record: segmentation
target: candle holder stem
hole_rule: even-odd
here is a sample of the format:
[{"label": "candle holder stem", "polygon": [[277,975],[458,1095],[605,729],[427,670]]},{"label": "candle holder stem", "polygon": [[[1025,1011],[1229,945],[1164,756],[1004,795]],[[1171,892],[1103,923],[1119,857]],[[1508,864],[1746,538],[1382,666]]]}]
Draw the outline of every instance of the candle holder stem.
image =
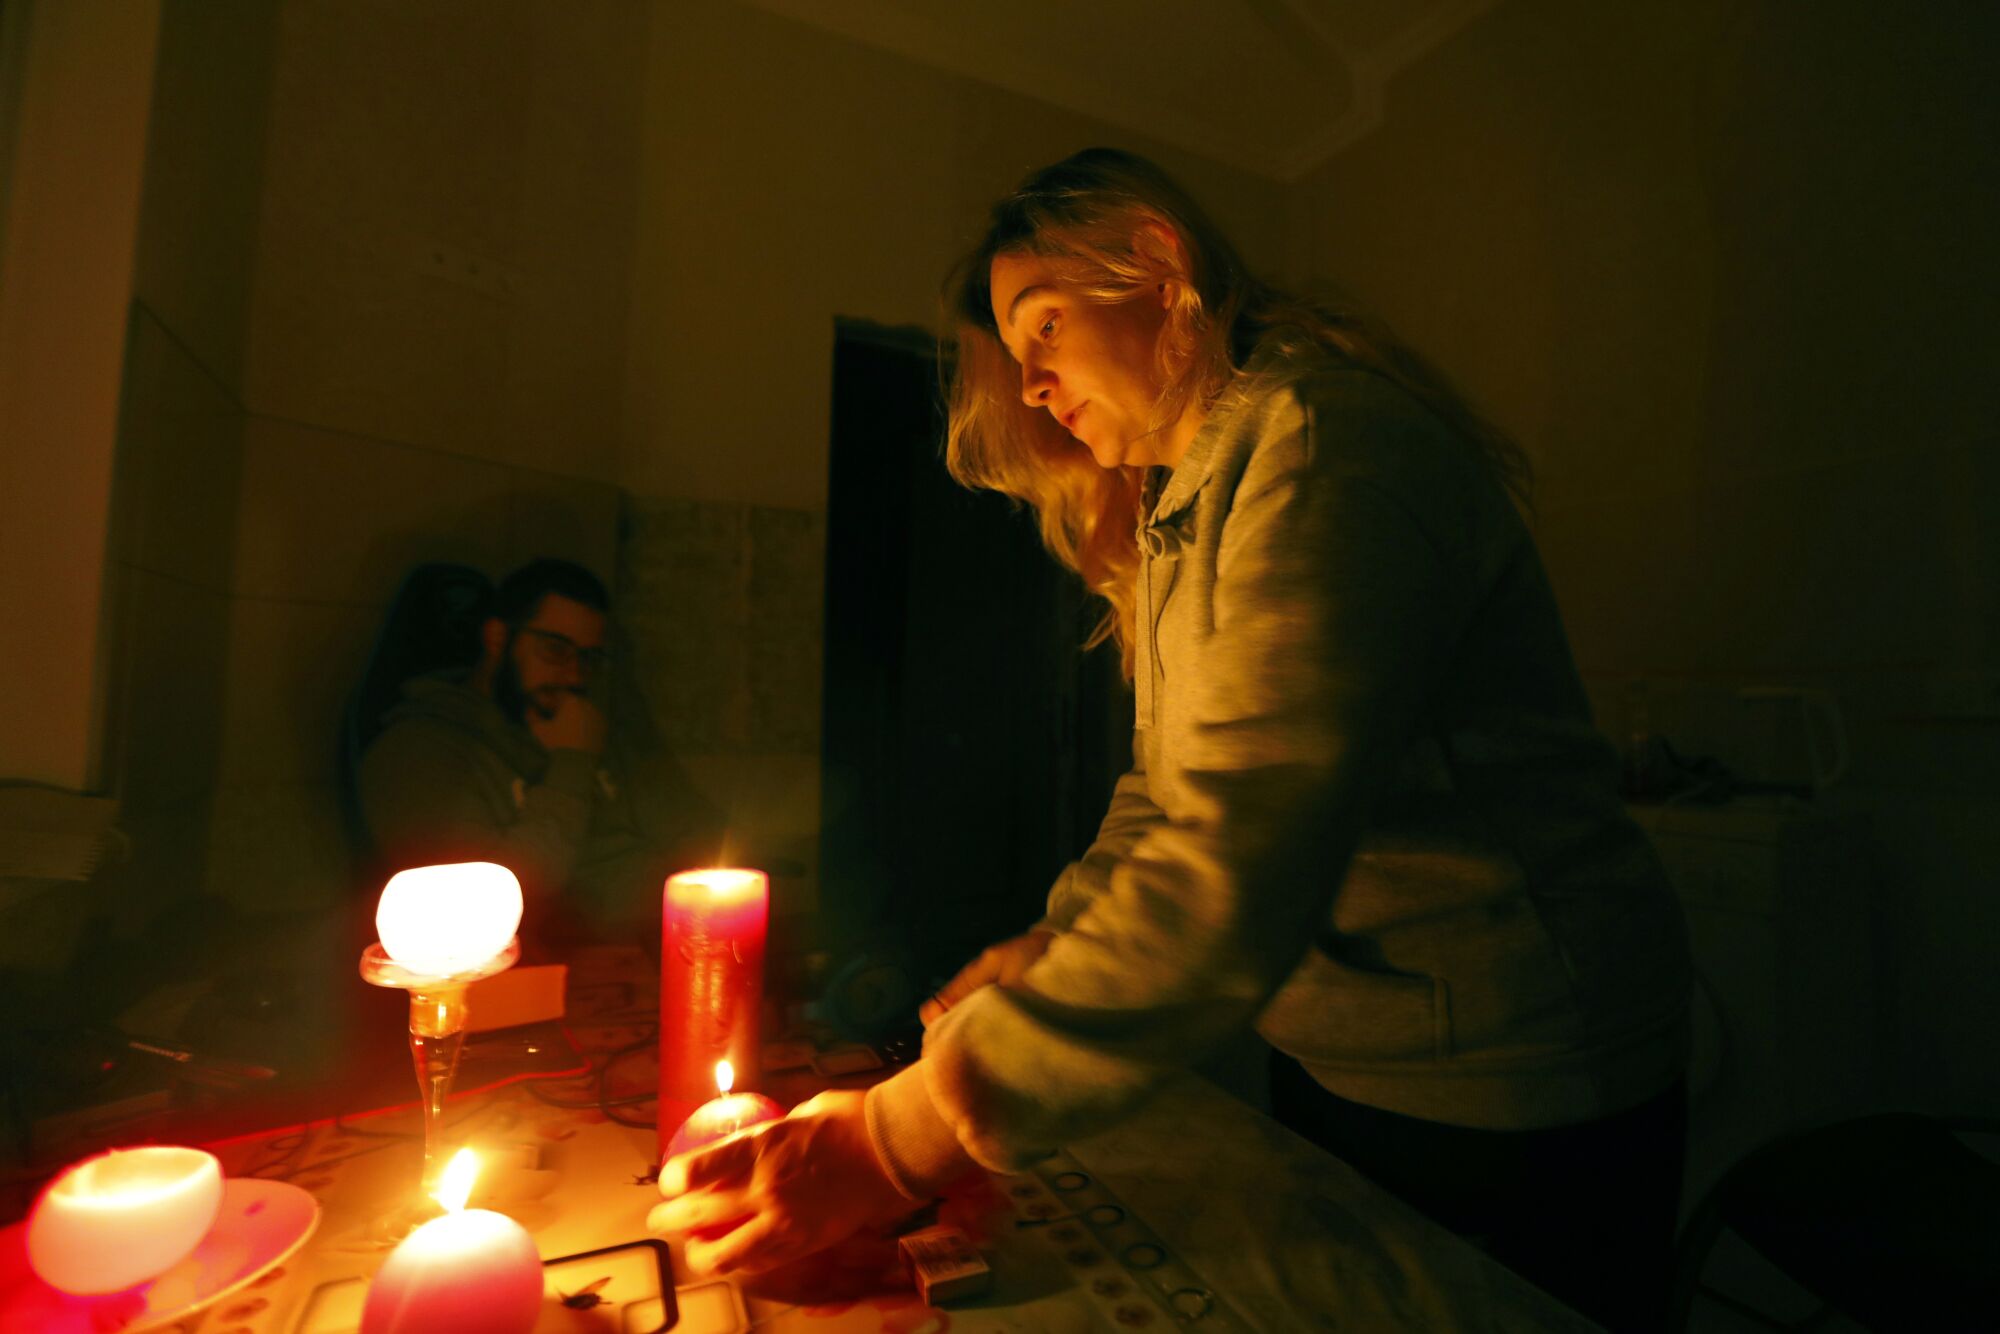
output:
[{"label": "candle holder stem", "polygon": [[420,1189],[426,1200],[434,1192],[447,1157],[443,1140],[443,1112],[462,1052],[466,1018],[465,985],[448,983],[410,991],[409,1044],[422,1101],[422,1119],[424,1156]]},{"label": "candle holder stem", "polygon": [[500,953],[475,968],[447,976],[417,974],[391,961],[379,945],[372,945],[362,954],[360,971],[364,980],[374,985],[401,988],[409,993],[409,1046],[421,1098],[423,1161],[419,1189],[414,1199],[381,1217],[375,1239],[388,1245],[399,1241],[417,1226],[443,1211],[432,1196],[448,1156],[444,1147],[443,1112],[459,1063],[468,1015],[467,994],[469,984],[509,968],[519,957],[518,940],[513,940]]}]

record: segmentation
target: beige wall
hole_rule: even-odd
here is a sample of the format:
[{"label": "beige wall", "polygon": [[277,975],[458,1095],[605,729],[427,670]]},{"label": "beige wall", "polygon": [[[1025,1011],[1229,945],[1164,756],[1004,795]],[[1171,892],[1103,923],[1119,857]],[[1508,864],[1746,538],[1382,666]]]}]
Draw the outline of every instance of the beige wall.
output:
[{"label": "beige wall", "polygon": [[[634,497],[621,589],[657,699],[681,702],[669,730],[698,778],[753,839],[813,862],[818,821],[820,617],[835,319],[936,329],[940,280],[957,253],[975,239],[987,206],[1029,170],[1094,143],[1117,143],[1156,155],[1218,212],[1256,262],[1275,266],[1284,253],[1286,192],[1277,184],[1204,162],[1106,126],[725,0],[682,0],[653,7],[628,352],[623,480]],[[810,907],[812,886],[778,882],[779,911]]]},{"label": "beige wall", "polygon": [[[938,280],[989,200],[1031,167],[1093,142],[1133,142],[1116,131],[732,4],[429,4],[167,4],[122,460],[137,575],[118,744],[162,815],[142,837],[163,893],[198,885],[250,909],[309,908],[342,894],[346,865],[335,784],[337,718],[397,577],[419,559],[460,559],[497,572],[533,554],[573,555],[611,576],[660,729],[745,840],[810,866],[816,861],[820,613],[834,319],[932,324]],[[1182,174],[1266,262],[1284,247],[1284,190],[1141,142]],[[783,911],[811,906],[811,877],[779,885]]]},{"label": "beige wall", "polygon": [[1274,267],[1284,262],[1286,192],[1281,186],[1180,153],[1123,131],[724,0],[657,5],[651,47],[628,380],[629,483],[638,493],[758,502],[817,511],[825,502],[834,318],[842,316],[935,329],[941,278],[956,254],[975,240],[987,206],[1029,170],[1092,144],[1109,143],[1153,154],[1211,207],[1255,263]]},{"label": "beige wall", "polygon": [[271,7],[253,0],[213,3],[170,0],[161,10],[113,494],[113,561],[118,578],[109,620],[113,686],[105,718],[107,767],[132,847],[132,859],[106,873],[112,920],[123,931],[137,930],[169,904],[203,887],[225,709],[234,535],[244,427],[241,387],[274,31]]},{"label": "beige wall", "polygon": [[101,789],[100,727],[107,660],[101,649],[118,400],[147,128],[147,106],[159,21],[158,0],[129,0],[94,10],[43,0],[21,0],[0,18],[0,248],[0,582],[0,659],[16,674],[0,697],[0,780],[31,781],[74,791]]},{"label": "beige wall", "polygon": [[616,547],[619,394],[645,15],[626,5],[426,5],[169,1],[163,17],[119,458],[117,548],[126,569],[110,742],[135,846],[134,886],[119,890],[135,914],[201,888],[256,911],[317,907],[344,893],[348,864],[335,787],[338,716],[398,578],[419,559],[460,559],[496,572],[537,553],[571,556],[610,574]]},{"label": "beige wall", "polygon": [[167,0],[162,16],[108,550],[115,649],[105,751],[137,853],[126,918],[199,886],[254,907],[305,907],[339,894],[344,865],[333,787],[336,716],[397,575],[428,556],[499,568],[544,551],[615,570],[648,691],[699,780],[744,823],[810,863],[817,816],[818,618],[834,319],[931,325],[939,276],[993,197],[1031,167],[1096,141],[1151,151],[1208,201],[1258,265],[1336,278],[1393,319],[1532,449],[1543,475],[1540,538],[1608,727],[1631,678],[1688,699],[1774,681],[1837,686],[1849,702],[1857,759],[1842,800],[1873,812],[1880,832],[1909,1087],[1959,1106],[2000,1095],[1979,1018],[2000,1008],[1988,947],[2000,924],[1984,886],[2000,877],[1991,683],[2000,678],[2000,467],[1984,295],[1994,291],[1995,171],[1970,15],[1877,17],[1859,6],[1609,6],[1566,0],[1501,5],[1396,81],[1384,128],[1293,188],[1251,178],[1069,114],[722,0],[653,4]]},{"label": "beige wall", "polygon": [[1988,887],[2000,878],[2000,769],[1992,743],[2000,677],[2000,457],[1989,314],[1971,295],[1996,291],[1996,161],[1978,52],[1992,50],[1993,18],[1977,7],[1734,5],[1626,6],[1550,0],[1498,7],[1395,82],[1384,128],[1304,183],[1311,266],[1356,290],[1463,382],[1533,452],[1543,480],[1539,537],[1604,724],[1615,731],[1627,681],[1651,678],[1662,729],[1699,751],[1736,686],[1777,683],[1834,686],[1849,703],[1856,764],[1839,800],[1873,812],[1880,836],[1908,1087],[1957,1106],[2000,1099],[1984,1017],[2000,1011],[2000,983],[1988,962],[2000,915]]},{"label": "beige wall", "polygon": [[536,554],[571,556],[610,576],[616,542],[618,403],[645,15],[627,4],[356,4],[291,0],[279,7],[242,391],[247,418],[232,568],[227,683],[208,886],[246,906],[313,904],[340,893],[345,862],[334,779],[338,715],[400,575],[422,559],[462,560],[496,574]]}]

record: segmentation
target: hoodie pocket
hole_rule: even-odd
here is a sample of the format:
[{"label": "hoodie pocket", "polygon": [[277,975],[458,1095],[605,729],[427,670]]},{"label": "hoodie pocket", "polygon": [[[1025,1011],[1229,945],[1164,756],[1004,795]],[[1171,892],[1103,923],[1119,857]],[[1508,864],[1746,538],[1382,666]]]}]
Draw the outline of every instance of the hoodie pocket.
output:
[{"label": "hoodie pocket", "polygon": [[1421,974],[1368,970],[1341,963],[1315,946],[1260,1015],[1256,1028],[1276,1046],[1303,1061],[1321,1064],[1394,1060],[1444,1060],[1453,1053],[1449,989],[1444,980]]}]

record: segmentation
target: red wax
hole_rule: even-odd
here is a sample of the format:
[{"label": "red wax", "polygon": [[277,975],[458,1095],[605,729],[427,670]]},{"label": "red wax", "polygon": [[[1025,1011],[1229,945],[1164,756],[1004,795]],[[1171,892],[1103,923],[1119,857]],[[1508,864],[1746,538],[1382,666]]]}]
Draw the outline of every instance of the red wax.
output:
[{"label": "red wax", "polygon": [[784,1118],[782,1109],[767,1097],[753,1093],[730,1093],[718,1097],[698,1107],[681,1125],[667,1146],[664,1157],[668,1158],[694,1150],[760,1124]]},{"label": "red wax", "polygon": [[755,1077],[758,1063],[763,963],[768,917],[768,882],[762,871],[703,868],[670,876],[664,889],[660,1021],[659,1142],[663,1159],[674,1130],[716,1092],[716,1062],[727,1059],[743,1083]]}]

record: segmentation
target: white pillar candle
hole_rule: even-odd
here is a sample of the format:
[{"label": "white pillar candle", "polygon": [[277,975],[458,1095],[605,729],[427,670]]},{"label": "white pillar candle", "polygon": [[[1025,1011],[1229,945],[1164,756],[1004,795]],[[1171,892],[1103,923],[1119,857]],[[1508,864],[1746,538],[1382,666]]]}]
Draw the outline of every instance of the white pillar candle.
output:
[{"label": "white pillar candle", "polygon": [[36,1204],[28,1225],[27,1247],[31,1268],[50,1286],[77,1296],[115,1292],[156,1278],[191,1253],[212,1226],[222,1198],[222,1174],[216,1157],[196,1148],[149,1146],[113,1151],[74,1164],[53,1181]]},{"label": "white pillar candle", "polygon": [[543,1299],[543,1270],[532,1237],[514,1220],[492,1211],[463,1209],[478,1165],[471,1150],[461,1150],[447,1167],[437,1197],[449,1212],[420,1226],[391,1253],[371,1283],[364,1306],[361,1334],[527,1334],[537,1322]]}]

